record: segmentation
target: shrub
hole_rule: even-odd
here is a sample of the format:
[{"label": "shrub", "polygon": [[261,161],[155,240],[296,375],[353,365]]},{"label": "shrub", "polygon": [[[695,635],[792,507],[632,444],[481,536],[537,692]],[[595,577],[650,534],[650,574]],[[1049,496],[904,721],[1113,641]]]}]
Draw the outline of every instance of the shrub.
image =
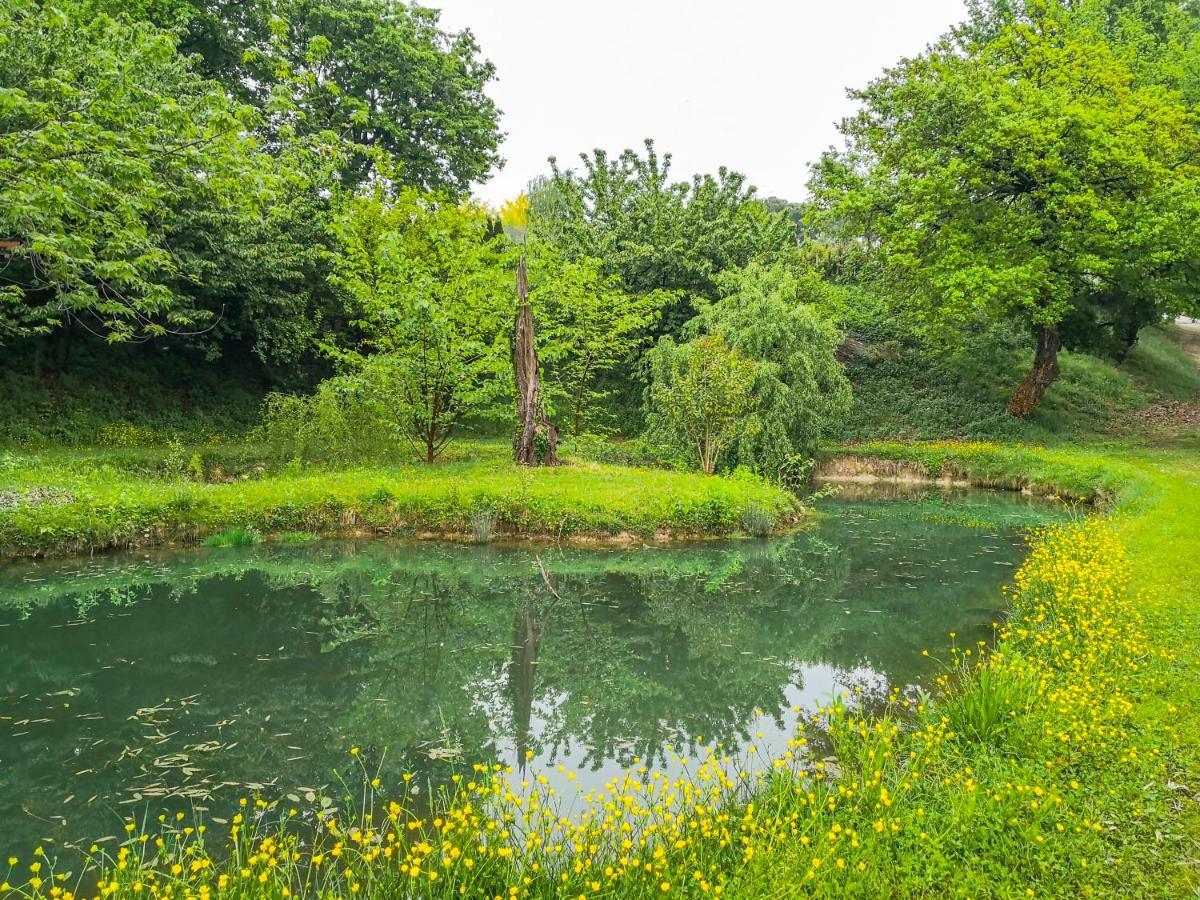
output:
[{"label": "shrub", "polygon": [[269,394],[263,403],[262,420],[256,436],[265,446],[269,455],[277,461],[327,462],[333,460],[362,459],[394,454],[397,450],[396,424],[387,408],[357,380],[349,377],[335,377],[323,381],[312,395],[300,396],[277,393]]}]

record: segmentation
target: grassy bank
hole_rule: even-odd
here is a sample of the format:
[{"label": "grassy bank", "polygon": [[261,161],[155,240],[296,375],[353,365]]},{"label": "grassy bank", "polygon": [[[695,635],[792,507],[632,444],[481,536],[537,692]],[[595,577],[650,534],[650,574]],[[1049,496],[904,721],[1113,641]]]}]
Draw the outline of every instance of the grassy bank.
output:
[{"label": "grassy bank", "polygon": [[947,662],[941,693],[914,701],[896,694],[884,717],[859,718],[851,695],[799,720],[790,751],[780,760],[730,759],[719,746],[688,766],[691,776],[669,783],[635,768],[600,793],[574,799],[557,796],[531,773],[464,771],[454,793],[427,798],[410,783],[378,784],[374,764],[355,751],[344,776],[348,803],[301,797],[248,799],[245,808],[208,822],[130,822],[124,845],[51,861],[27,856],[14,864],[7,882],[24,896],[45,893],[53,886],[81,895],[236,896],[783,896],[804,892],[829,896],[1178,896],[1195,888],[1197,746],[1200,742],[1196,672],[1194,526],[1200,519],[1200,458],[1191,449],[1152,453],[1133,449],[1085,453],[996,446],[940,444],[878,450],[927,465],[932,475],[948,466],[969,477],[1021,476],[1082,494],[1085,489],[1114,492],[1104,514],[1041,533],[1011,590],[1012,613],[981,668],[979,647],[929,648]]},{"label": "grassy bank", "polygon": [[164,468],[162,451],[146,450],[5,454],[0,460],[0,547],[9,556],[80,552],[194,541],[232,528],[260,532],[469,534],[476,517],[494,518],[498,535],[569,537],[601,537],[631,533],[646,537],[662,531],[678,535],[723,535],[742,528],[744,517],[765,511],[768,519],[780,524],[797,514],[794,497],[754,477],[706,478],[695,474],[577,462],[553,469],[531,469],[512,465],[501,448],[476,444],[465,458],[436,464],[380,465],[338,469],[264,469],[246,448],[196,451],[186,448],[167,451],[177,460]]}]

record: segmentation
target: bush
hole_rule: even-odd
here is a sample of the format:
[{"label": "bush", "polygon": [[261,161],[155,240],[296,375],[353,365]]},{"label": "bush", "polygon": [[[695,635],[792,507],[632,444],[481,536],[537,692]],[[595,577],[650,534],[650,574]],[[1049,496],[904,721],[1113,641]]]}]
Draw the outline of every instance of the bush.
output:
[{"label": "bush", "polygon": [[326,462],[337,460],[356,460],[393,456],[399,452],[396,424],[390,413],[371,392],[365,391],[357,380],[346,377],[337,377],[324,380],[313,394],[306,396],[270,393],[263,402],[262,423],[255,435],[275,461]]}]

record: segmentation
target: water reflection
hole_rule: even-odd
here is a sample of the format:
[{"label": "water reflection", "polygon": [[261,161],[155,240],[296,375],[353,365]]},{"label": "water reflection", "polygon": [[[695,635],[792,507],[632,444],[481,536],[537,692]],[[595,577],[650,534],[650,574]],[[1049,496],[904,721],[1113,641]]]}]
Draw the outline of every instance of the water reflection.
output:
[{"label": "water reflection", "polygon": [[895,507],[833,503],[813,529],[776,540],[614,551],[343,543],[193,551],[10,568],[0,574],[0,636],[6,651],[0,661],[0,846],[114,832],[120,816],[136,808],[223,807],[244,791],[320,790],[345,763],[351,742],[384,764],[385,779],[410,770],[436,781],[479,760],[576,771],[583,787],[599,786],[637,759],[670,769],[669,744],[692,753],[700,741],[767,752],[783,745],[792,730],[792,707],[814,704],[834,691],[860,685],[869,694],[920,682],[931,673],[922,648],[944,646],[950,630],[963,641],[988,638],[999,611],[1000,585],[1022,556],[1022,541],[1012,528],[962,526],[939,516],[896,514]]}]

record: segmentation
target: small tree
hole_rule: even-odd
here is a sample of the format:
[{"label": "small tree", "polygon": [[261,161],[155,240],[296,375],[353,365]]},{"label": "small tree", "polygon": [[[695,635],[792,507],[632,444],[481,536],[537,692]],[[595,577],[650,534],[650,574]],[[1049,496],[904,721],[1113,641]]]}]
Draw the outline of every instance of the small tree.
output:
[{"label": "small tree", "polygon": [[664,337],[648,354],[652,381],[647,395],[649,432],[653,435],[694,454],[706,476],[714,473],[722,453],[740,432],[755,429],[753,389],[756,375],[755,363],[739,351],[730,347],[720,334],[704,335],[683,345]]},{"label": "small tree", "polygon": [[510,258],[508,245],[492,233],[484,210],[407,190],[391,201],[378,194],[354,197],[336,222],[341,249],[332,280],[353,308],[353,323],[363,334],[358,347],[334,352],[346,367],[358,375],[365,387],[396,407],[402,435],[417,445],[426,461],[433,462],[468,416],[484,412],[505,393],[509,375],[507,342]]}]

